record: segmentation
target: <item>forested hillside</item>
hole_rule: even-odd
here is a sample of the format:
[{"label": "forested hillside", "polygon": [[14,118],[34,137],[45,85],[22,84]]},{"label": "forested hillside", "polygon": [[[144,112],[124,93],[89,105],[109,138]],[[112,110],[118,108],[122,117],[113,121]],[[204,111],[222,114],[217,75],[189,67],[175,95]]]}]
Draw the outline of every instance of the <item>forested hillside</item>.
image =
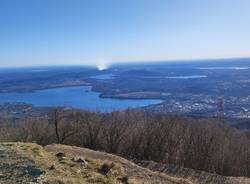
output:
[{"label": "forested hillside", "polygon": [[51,112],[49,117],[39,118],[34,118],[12,121],[3,121],[1,124],[0,141],[12,141],[35,142],[41,145],[46,145],[55,143],[71,145],[88,148],[95,150],[99,150],[119,155],[131,160],[146,160],[166,164],[173,164],[183,167],[215,173],[227,176],[250,176],[250,142],[249,137],[246,132],[242,132],[229,126],[221,120],[215,119],[194,119],[170,115],[154,114],[146,113],[141,110],[129,110],[110,113],[100,113],[78,110],[71,110],[56,108]]}]

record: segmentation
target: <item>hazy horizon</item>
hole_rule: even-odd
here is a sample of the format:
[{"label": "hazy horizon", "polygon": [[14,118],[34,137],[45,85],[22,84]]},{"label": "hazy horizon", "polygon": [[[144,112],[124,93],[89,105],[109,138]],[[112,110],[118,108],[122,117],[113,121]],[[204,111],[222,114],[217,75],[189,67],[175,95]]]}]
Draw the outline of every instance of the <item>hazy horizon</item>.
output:
[{"label": "hazy horizon", "polygon": [[108,64],[129,62],[202,60],[212,59],[243,58],[250,58],[250,27],[248,23],[250,19],[250,1],[244,0],[219,0],[206,0],[202,1],[192,0],[184,2],[169,0],[155,0],[119,1],[111,0],[101,1],[95,0],[89,1],[73,0],[39,0],[35,1],[29,0],[2,0],[0,4],[0,23],[1,27],[0,34],[0,67],[15,67],[73,65],[87,65],[105,68]]},{"label": "hazy horizon", "polygon": [[114,66],[125,65],[131,65],[158,64],[162,64],[167,63],[165,64],[177,63],[175,64],[182,63],[205,63],[209,62],[209,63],[213,62],[224,63],[228,63],[233,61],[235,66],[238,64],[234,62],[236,61],[237,62],[241,61],[246,62],[246,61],[250,62],[250,57],[232,57],[230,58],[210,58],[190,59],[185,59],[179,60],[181,59],[171,60],[151,60],[131,61],[121,61],[117,62],[113,61],[113,62],[98,64],[100,63],[75,63],[49,64],[31,65],[33,64],[28,65],[24,65],[6,66],[1,66],[0,64],[0,69],[5,69],[32,68],[36,68],[65,67],[80,67],[95,68],[99,70],[103,70],[108,69]]}]

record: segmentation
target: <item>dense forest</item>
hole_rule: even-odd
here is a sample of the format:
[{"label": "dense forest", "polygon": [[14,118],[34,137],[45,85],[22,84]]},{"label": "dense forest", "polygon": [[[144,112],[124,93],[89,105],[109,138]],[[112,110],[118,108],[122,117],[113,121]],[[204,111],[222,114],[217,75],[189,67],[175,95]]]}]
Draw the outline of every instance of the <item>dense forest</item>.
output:
[{"label": "dense forest", "polygon": [[195,119],[173,115],[147,113],[141,110],[130,109],[123,111],[108,113],[91,112],[80,110],[68,110],[60,108],[53,109],[48,117],[40,118],[35,118],[11,121],[9,120],[1,120],[0,127],[0,141],[11,141],[34,142],[42,145],[46,145],[55,143],[72,145],[84,147],[95,150],[99,150],[120,155],[131,160],[150,160],[161,163],[174,164],[181,166],[198,170],[202,170],[223,175],[232,176],[250,176],[250,137],[248,133],[240,131],[231,127],[223,120],[215,119]]}]

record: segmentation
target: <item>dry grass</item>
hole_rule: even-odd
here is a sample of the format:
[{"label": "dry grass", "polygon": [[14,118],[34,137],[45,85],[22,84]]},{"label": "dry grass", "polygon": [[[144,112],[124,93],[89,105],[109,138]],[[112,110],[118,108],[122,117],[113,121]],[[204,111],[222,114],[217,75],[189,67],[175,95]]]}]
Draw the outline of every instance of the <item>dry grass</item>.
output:
[{"label": "dry grass", "polygon": [[[86,157],[86,155],[80,153],[74,149],[74,147],[59,145],[50,146],[51,151],[47,148],[44,149],[43,147],[36,144],[30,143],[17,143],[13,144],[8,144],[10,149],[14,150],[18,156],[24,156],[29,158],[27,159],[34,161],[35,163],[44,173],[38,180],[37,183],[58,184],[88,184],[92,183],[113,184],[123,183],[121,179],[127,177],[126,173],[123,167],[119,163],[115,163],[108,159],[103,159],[101,160],[97,159],[93,159],[93,157]],[[88,164],[84,165],[74,162],[72,159],[79,156],[86,158]],[[140,178],[134,177],[128,177],[128,184],[146,183],[140,180]],[[113,165],[109,172],[105,174],[101,173],[100,170],[104,164]],[[58,159],[55,155],[59,152],[64,152],[66,156],[62,159]]]},{"label": "dry grass", "polygon": [[[115,155],[104,153],[83,148],[61,145],[51,145],[44,147],[31,143],[7,143],[3,144],[0,144],[0,148],[14,151],[17,157],[26,157],[33,162],[35,162],[35,165],[43,171],[43,174],[38,178],[36,183],[57,184],[130,184],[198,184],[202,183],[192,176],[183,176],[176,174],[177,175],[162,172],[154,171],[139,166],[134,163]],[[235,178],[227,178],[227,184],[234,184],[238,183],[247,184],[250,180],[246,178]],[[79,157],[84,158],[88,164],[78,163],[73,159]],[[64,158],[59,158],[54,155],[60,152],[65,154]]]}]

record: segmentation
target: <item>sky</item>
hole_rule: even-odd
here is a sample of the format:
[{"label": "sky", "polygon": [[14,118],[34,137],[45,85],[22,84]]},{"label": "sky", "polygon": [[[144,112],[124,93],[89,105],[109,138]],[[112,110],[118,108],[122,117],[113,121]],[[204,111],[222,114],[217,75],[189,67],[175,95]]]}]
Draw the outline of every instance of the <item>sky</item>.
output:
[{"label": "sky", "polygon": [[196,59],[250,57],[250,0],[0,0],[0,67],[34,66],[49,65],[71,65],[75,64],[104,65],[116,62],[185,60]]}]

